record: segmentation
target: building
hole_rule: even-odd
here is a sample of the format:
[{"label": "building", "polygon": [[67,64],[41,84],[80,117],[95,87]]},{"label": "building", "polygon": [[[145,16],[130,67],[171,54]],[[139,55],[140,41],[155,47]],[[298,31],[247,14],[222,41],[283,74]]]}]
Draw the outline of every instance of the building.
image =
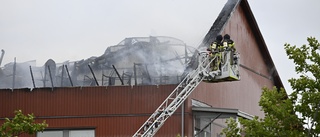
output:
[{"label": "building", "polygon": [[[237,50],[241,56],[240,72],[241,76],[241,80],[232,82],[210,83],[202,82],[193,92],[185,102],[166,122],[156,135],[157,136],[170,137],[178,135],[191,136],[219,136],[220,131],[225,125],[225,119],[231,117],[242,117],[250,119],[253,115],[263,117],[263,112],[261,112],[258,103],[263,87],[283,87],[283,86],[251,10],[247,0],[228,0],[215,22],[205,37],[201,46],[206,46],[213,41],[218,34],[230,34],[231,38],[235,41]],[[49,126],[44,133],[35,135],[39,137],[58,136],[75,136],[80,135],[100,137],[119,137],[132,136],[144,122],[173,90],[178,84],[142,85],[93,86],[59,87],[45,86],[41,88],[36,88],[31,90],[28,88],[12,89],[0,89],[0,105],[1,111],[0,116],[1,120],[6,117],[13,117],[13,110],[22,109],[24,113],[34,113],[39,121],[46,120]]]}]

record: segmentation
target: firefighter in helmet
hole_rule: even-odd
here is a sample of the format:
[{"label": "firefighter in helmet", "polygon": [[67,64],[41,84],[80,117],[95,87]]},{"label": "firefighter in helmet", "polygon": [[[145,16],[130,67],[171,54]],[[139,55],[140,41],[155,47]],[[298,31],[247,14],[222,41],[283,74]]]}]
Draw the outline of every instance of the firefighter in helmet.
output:
[{"label": "firefighter in helmet", "polygon": [[226,51],[227,50],[235,51],[235,46],[233,45],[235,45],[233,40],[230,39],[230,35],[226,34],[225,34],[223,38],[223,47]]},{"label": "firefighter in helmet", "polygon": [[220,70],[221,56],[220,48],[222,47],[222,39],[223,39],[222,35],[218,35],[216,38],[209,47],[208,49],[210,58],[215,60],[212,61],[210,68],[211,67],[213,71],[215,71]]},{"label": "firefighter in helmet", "polygon": [[[223,38],[223,51],[224,51],[228,52],[230,51],[231,53],[230,55],[232,56],[229,58],[233,59],[229,61],[232,61],[229,63],[233,64],[233,60],[235,60],[234,57],[233,58],[236,48],[235,50],[235,45],[234,41],[230,39],[230,35],[226,34],[225,34]],[[224,64],[225,58],[224,60],[225,56],[224,55],[225,53],[223,52],[222,55],[222,61]]]}]

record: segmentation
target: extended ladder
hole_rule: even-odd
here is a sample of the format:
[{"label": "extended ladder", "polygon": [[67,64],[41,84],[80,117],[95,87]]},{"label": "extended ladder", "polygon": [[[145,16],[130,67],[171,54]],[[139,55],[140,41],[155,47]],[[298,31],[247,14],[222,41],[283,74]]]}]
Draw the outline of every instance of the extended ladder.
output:
[{"label": "extended ladder", "polygon": [[149,118],[139,129],[133,136],[134,137],[139,137],[154,136],[156,133],[170,116],[175,112],[188,97],[197,86],[204,78],[205,77],[204,75],[209,73],[205,71],[207,71],[211,63],[214,59],[210,59],[207,53],[203,52],[204,53],[199,53],[199,63],[197,68],[189,73],[182,81],[165,100],[156,110]]}]

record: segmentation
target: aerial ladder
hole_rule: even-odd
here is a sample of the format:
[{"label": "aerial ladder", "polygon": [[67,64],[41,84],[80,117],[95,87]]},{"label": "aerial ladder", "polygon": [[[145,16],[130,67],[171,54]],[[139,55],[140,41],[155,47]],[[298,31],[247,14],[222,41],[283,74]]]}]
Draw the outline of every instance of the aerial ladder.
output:
[{"label": "aerial ladder", "polygon": [[239,71],[239,66],[240,60],[239,55],[236,51],[226,50],[222,54],[225,62],[222,61],[220,71],[212,71],[211,65],[218,56],[210,57],[207,51],[202,52],[198,52],[198,64],[197,68],[188,73],[180,83],[173,91],[155,111],[138,130],[132,137],[145,137],[154,136],[156,133],[170,116],[176,111],[200,83],[202,81],[210,82],[231,81],[240,80]]}]

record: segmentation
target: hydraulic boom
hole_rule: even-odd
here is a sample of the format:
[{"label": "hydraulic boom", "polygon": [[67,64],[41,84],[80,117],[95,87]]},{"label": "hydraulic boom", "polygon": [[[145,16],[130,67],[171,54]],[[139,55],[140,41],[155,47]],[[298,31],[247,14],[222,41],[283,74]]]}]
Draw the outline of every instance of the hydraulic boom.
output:
[{"label": "hydraulic boom", "polygon": [[224,58],[225,62],[221,66],[221,71],[212,71],[210,67],[212,63],[216,58],[209,57],[209,55],[207,52],[203,52],[199,53],[198,59],[199,59],[198,67],[190,72],[164,101],[155,111],[148,119],[138,130],[132,137],[145,137],[154,136],[156,133],[170,116],[176,111],[200,83],[202,81],[215,82],[219,81],[214,77],[217,77],[224,81],[230,81],[239,80],[239,72],[238,68],[239,64],[239,58],[238,54],[230,51],[224,51]]}]

